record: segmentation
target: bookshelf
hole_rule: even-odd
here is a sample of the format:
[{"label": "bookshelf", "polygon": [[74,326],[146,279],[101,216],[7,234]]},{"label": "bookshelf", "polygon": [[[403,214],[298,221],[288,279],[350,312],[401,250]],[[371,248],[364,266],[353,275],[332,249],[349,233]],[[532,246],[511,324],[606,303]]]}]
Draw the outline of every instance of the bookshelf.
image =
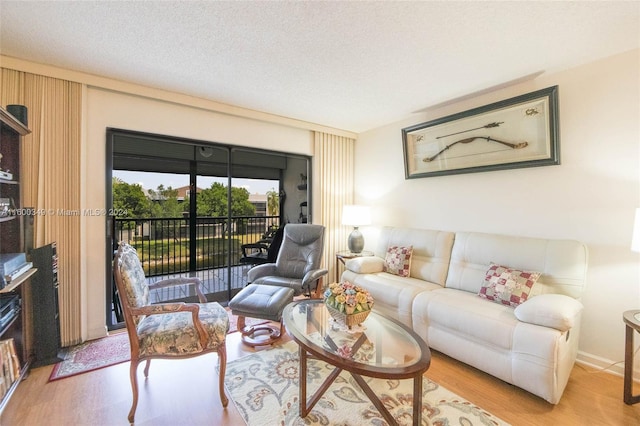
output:
[{"label": "bookshelf", "polygon": [[[18,385],[28,372],[32,356],[31,296],[30,281],[36,272],[36,268],[32,268],[6,283],[1,281],[3,286],[0,290],[0,299],[3,303],[0,308],[0,415],[6,406]],[[0,179],[0,253],[25,253],[25,246],[23,226],[25,217],[17,213],[21,211],[21,185],[23,177],[20,172],[20,162],[22,137],[31,132],[26,126],[0,106]]]}]

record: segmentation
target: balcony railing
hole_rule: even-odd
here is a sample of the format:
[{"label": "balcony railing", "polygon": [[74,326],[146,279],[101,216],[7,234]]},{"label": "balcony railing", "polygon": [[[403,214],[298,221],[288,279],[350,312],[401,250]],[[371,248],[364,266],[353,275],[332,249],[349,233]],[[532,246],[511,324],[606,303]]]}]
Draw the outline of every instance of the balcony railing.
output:
[{"label": "balcony railing", "polygon": [[196,217],[195,222],[195,265],[191,266],[191,218],[154,218],[122,219],[118,218],[114,220],[114,234],[117,241],[126,241],[136,248],[147,277],[158,276],[237,266],[242,255],[241,245],[258,241],[269,228],[280,226],[279,216],[238,216],[230,219],[217,217]]},{"label": "balcony railing", "polygon": [[[247,265],[240,265],[239,260],[242,255],[241,245],[258,241],[269,228],[280,226],[279,216],[243,216],[234,218],[198,217],[195,221],[195,269],[191,269],[191,220],[187,218],[158,218],[114,219],[114,235],[116,241],[126,241],[136,248],[149,284],[165,278],[177,278],[183,276],[197,276],[202,281],[202,288],[209,300],[225,303],[246,285]],[[169,288],[156,289],[150,293],[150,303],[156,302],[195,299],[193,286],[174,286]],[[118,296],[113,286],[113,295],[110,328],[120,328],[123,320]]]}]

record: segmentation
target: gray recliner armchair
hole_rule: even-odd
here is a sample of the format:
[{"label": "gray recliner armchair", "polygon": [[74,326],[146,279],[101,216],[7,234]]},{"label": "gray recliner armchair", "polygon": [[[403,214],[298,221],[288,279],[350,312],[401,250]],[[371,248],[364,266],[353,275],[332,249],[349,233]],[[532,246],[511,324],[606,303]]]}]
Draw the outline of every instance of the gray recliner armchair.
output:
[{"label": "gray recliner armchair", "polygon": [[254,284],[261,284],[293,288],[296,295],[305,294],[311,297],[312,292],[318,293],[323,290],[319,287],[319,279],[328,274],[328,270],[320,268],[320,264],[323,252],[325,227],[320,225],[304,224],[287,224],[284,229],[284,237],[275,263],[262,264],[254,267],[248,271],[248,282]]}]

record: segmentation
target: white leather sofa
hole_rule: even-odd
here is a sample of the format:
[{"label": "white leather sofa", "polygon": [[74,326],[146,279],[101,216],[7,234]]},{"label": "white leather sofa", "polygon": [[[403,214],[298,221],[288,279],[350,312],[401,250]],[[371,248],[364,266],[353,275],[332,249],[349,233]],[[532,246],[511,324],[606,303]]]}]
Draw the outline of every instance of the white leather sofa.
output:
[{"label": "white leather sofa", "polygon": [[[585,285],[588,256],[586,245],[576,241],[530,238],[467,232],[453,232],[386,227],[381,229],[373,257],[360,257],[347,261],[341,279],[350,281],[368,290],[375,300],[374,310],[401,321],[422,336],[430,347],[532,393],[555,405],[559,402],[566,385],[577,354],[582,306],[579,299]],[[528,299],[514,308],[487,300],[478,296],[491,263],[525,271],[540,271],[540,276],[531,289]],[[394,246],[413,247],[409,278],[383,272],[387,247]]]}]

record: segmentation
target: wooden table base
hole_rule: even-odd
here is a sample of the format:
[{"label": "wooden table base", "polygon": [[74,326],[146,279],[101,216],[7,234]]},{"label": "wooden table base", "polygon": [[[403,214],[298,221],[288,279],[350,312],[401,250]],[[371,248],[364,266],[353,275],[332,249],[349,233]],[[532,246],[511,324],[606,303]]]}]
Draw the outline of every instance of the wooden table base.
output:
[{"label": "wooden table base", "polygon": [[[300,417],[304,418],[309,414],[318,401],[343,370],[341,367],[335,367],[331,373],[312,396],[307,401],[307,360],[312,357],[300,345],[299,350],[300,367],[299,404]],[[360,387],[387,422],[391,425],[398,425],[397,421],[387,409],[376,394],[370,387],[361,375],[349,372]],[[422,374],[414,378],[413,395],[413,424],[421,425],[422,403]]]}]

